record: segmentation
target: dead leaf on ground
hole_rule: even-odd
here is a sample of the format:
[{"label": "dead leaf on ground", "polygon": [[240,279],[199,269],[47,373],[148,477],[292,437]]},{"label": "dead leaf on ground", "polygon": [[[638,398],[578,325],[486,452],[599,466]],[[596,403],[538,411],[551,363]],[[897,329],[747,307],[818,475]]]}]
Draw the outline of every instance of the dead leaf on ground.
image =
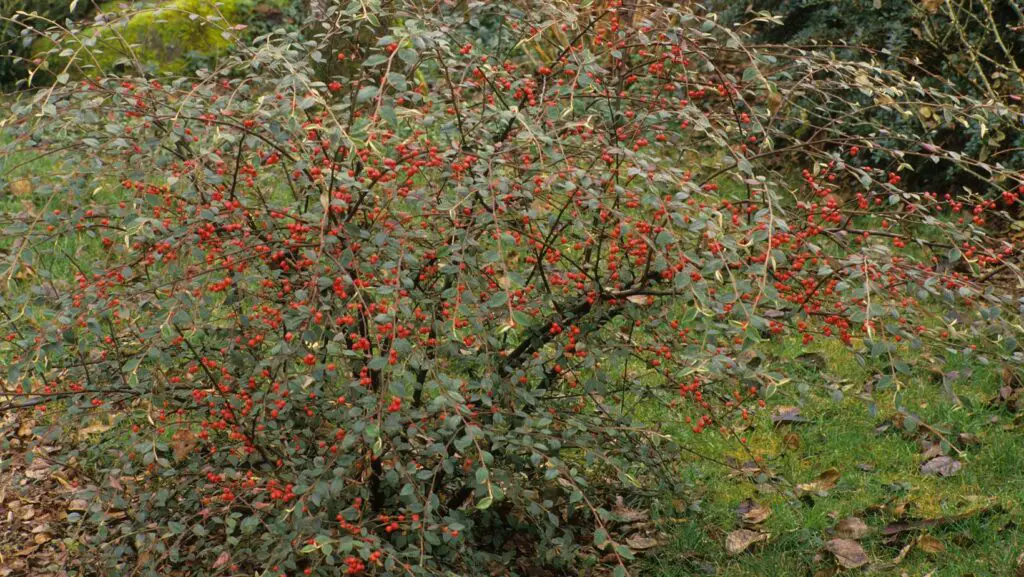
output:
[{"label": "dead leaf on ground", "polygon": [[805,365],[819,369],[824,369],[827,365],[827,361],[823,354],[812,352],[800,354],[796,358],[797,361]]},{"label": "dead leaf on ground", "polygon": [[31,419],[26,419],[21,421],[17,433],[18,437],[25,438],[29,438],[33,436],[33,428],[35,424],[35,421]]},{"label": "dead leaf on ground", "polygon": [[899,554],[893,559],[892,564],[897,565],[902,562],[914,546],[914,541],[904,546],[901,550]]},{"label": "dead leaf on ground", "polygon": [[861,545],[855,541],[849,539],[837,538],[826,543],[825,548],[834,555],[838,564],[842,567],[848,569],[853,569],[864,566],[869,562],[869,558]]},{"label": "dead leaf on ground", "polygon": [[741,521],[746,524],[751,525],[759,524],[766,520],[771,514],[771,509],[762,505],[751,499],[746,499],[738,506],[738,513]]},{"label": "dead leaf on ground", "polygon": [[941,442],[936,442],[934,443],[930,443],[928,447],[924,451],[921,458],[927,461],[939,456],[942,456],[944,453]]},{"label": "dead leaf on ground", "polygon": [[948,456],[938,456],[928,461],[921,466],[920,473],[928,475],[936,475],[944,477],[955,475],[963,465],[959,461]]},{"label": "dead leaf on ground", "polygon": [[625,506],[623,498],[617,495],[615,505],[612,512],[622,523],[637,523],[649,520],[649,512],[641,510],[629,508]]},{"label": "dead leaf on ground", "polygon": [[72,512],[79,511],[83,512],[88,510],[88,502],[84,499],[74,499],[68,504],[67,510]]},{"label": "dead leaf on ground", "polygon": [[946,548],[944,544],[936,538],[929,535],[921,535],[916,542],[918,548],[923,551],[930,554],[936,554],[944,552]]},{"label": "dead leaf on ground", "polygon": [[1017,558],[1017,568],[1015,572],[1015,577],[1024,577],[1024,553],[1021,553]]},{"label": "dead leaf on ground", "polygon": [[634,551],[642,551],[654,548],[660,544],[659,540],[655,538],[637,534],[626,538],[625,543],[627,547]]},{"label": "dead leaf on ground", "polygon": [[84,427],[80,428],[76,431],[79,439],[84,439],[95,434],[106,432],[112,428],[113,426],[100,420],[97,420]]},{"label": "dead leaf on ground", "polygon": [[9,184],[9,189],[12,195],[17,196],[26,196],[31,194],[33,188],[31,182],[27,179],[22,178],[17,180],[11,181]]},{"label": "dead leaf on ground", "polygon": [[959,433],[957,439],[961,445],[966,446],[980,445],[980,440],[976,435],[969,433]]},{"label": "dead leaf on ground", "polygon": [[746,529],[739,529],[728,534],[726,541],[726,550],[729,555],[737,555],[756,543],[769,540],[770,534]]},{"label": "dead leaf on ground", "polygon": [[215,561],[212,567],[213,569],[217,569],[222,566],[226,564],[230,559],[230,553],[224,550],[218,557]]},{"label": "dead leaf on ground", "polygon": [[799,407],[791,406],[783,406],[777,408],[771,418],[772,422],[777,425],[781,424],[802,423],[806,423],[807,419],[801,416],[801,410]]},{"label": "dead leaf on ground", "polygon": [[[891,523],[881,530],[881,535],[888,536],[896,535],[900,533],[943,526],[970,518],[976,515],[981,515],[990,511],[990,507],[983,507],[957,515],[946,517],[926,519],[899,521]],[[897,514],[902,515],[902,512]]]},{"label": "dead leaf on ground", "polygon": [[839,471],[835,468],[830,468],[820,474],[816,480],[806,483],[798,484],[797,488],[800,492],[807,493],[821,493],[829,490],[836,485],[841,475]]},{"label": "dead leaf on ground", "polygon": [[859,540],[869,533],[870,529],[863,520],[857,517],[850,517],[842,520],[836,525],[835,530],[837,537],[853,540]]}]

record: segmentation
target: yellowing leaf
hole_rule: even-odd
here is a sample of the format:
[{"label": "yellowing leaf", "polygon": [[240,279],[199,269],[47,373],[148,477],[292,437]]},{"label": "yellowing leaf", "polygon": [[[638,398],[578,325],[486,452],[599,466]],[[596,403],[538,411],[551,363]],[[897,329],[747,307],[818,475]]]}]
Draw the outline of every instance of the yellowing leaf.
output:
[{"label": "yellowing leaf", "polygon": [[769,540],[770,534],[746,529],[739,529],[728,534],[726,541],[726,550],[729,555],[737,555],[756,543]]}]

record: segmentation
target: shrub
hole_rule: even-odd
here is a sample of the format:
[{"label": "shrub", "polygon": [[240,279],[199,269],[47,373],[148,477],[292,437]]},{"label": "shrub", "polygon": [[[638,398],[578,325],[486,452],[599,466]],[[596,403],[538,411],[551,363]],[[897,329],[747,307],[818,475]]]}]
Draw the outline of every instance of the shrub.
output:
[{"label": "shrub", "polygon": [[[1019,118],[1022,86],[1020,66],[1024,61],[1024,14],[1014,0],[938,0],[918,2],[875,2],[871,0],[845,0],[840,2],[816,0],[758,0],[751,3],[720,2],[724,22],[738,26],[756,43],[797,44],[829,52],[846,61],[874,60],[917,79],[932,90],[970,95],[974,99],[1006,102],[1013,111],[988,123],[969,126],[945,126],[933,137],[935,144],[949,150],[1008,166],[1019,165],[1024,159],[1020,152],[1024,139]],[[933,190],[953,184],[955,189],[984,187],[990,175],[972,173],[953,163],[910,159],[915,173],[908,175],[914,187]],[[929,110],[923,109],[921,120],[941,127],[942,119],[928,117]],[[871,126],[895,121],[890,118],[872,118]]]},{"label": "shrub", "polygon": [[[6,85],[24,77],[27,71],[22,59],[31,56],[31,42],[37,37],[31,33],[35,30],[48,28],[52,22],[62,23],[69,18],[81,18],[90,11],[91,2],[72,2],[72,0],[0,0],[0,85]],[[37,17],[26,16],[35,14]]]},{"label": "shrub", "polygon": [[[681,447],[649,420],[684,423],[695,434],[721,434],[743,447],[731,425],[751,418],[787,379],[757,355],[757,345],[780,334],[842,341],[880,373],[876,390],[896,389],[918,359],[949,354],[1008,358],[1017,350],[1010,298],[993,279],[1013,267],[1014,247],[986,236],[986,228],[1019,198],[1017,175],[933,148],[928,132],[864,132],[847,92],[870,93],[898,116],[927,103],[954,122],[974,124],[1001,110],[926,89],[898,73],[782,48],[747,48],[706,14],[657,2],[354,4],[334,5],[308,36],[276,31],[202,76],[146,78],[121,75],[58,84],[16,104],[7,125],[15,140],[4,151],[39,149],[60,169],[33,177],[34,209],[5,216],[9,258],[0,269],[11,289],[3,298],[8,387],[18,387],[6,409],[34,407],[46,439],[63,439],[58,461],[82,474],[79,552],[69,570],[81,575],[319,575],[536,574],[544,568],[601,562],[623,575],[632,553],[616,532],[616,495],[632,501],[672,487]],[[901,187],[902,157],[930,155],[989,170],[1004,196],[970,207],[958,199]],[[110,428],[76,444],[66,433],[97,417]],[[776,120],[804,118],[806,136],[780,135]],[[326,61],[357,62],[324,82],[314,80]],[[340,53],[322,51],[339,35],[368,40]],[[776,170],[779,154],[801,163]],[[790,168],[804,171],[801,181],[786,180]],[[864,162],[869,150],[888,160]]]}]

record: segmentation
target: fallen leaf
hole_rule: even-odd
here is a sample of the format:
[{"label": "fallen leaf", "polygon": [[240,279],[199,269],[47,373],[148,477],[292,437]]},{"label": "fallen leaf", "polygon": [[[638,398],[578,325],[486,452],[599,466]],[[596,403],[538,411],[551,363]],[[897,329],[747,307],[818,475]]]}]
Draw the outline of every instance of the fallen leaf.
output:
[{"label": "fallen leaf", "polygon": [[9,183],[10,192],[15,196],[24,196],[30,194],[32,191],[32,183],[27,179],[18,179]]},{"label": "fallen leaf", "polygon": [[930,445],[922,454],[922,459],[926,460],[926,461],[934,458],[943,455],[942,443],[937,442]]},{"label": "fallen leaf", "polygon": [[766,520],[771,514],[771,509],[762,505],[751,499],[746,499],[738,506],[738,513],[742,522],[746,524],[753,525],[759,524]]},{"label": "fallen leaf", "polygon": [[22,420],[17,432],[17,435],[22,438],[27,438],[32,437],[32,430],[35,423],[32,419],[27,419],[23,421]]},{"label": "fallen leaf", "polygon": [[822,369],[826,368],[827,362],[824,356],[819,353],[812,352],[800,354],[796,358],[796,360],[801,363],[815,368]]},{"label": "fallen leaf", "polygon": [[841,475],[836,468],[830,468],[820,474],[816,480],[808,483],[797,484],[797,489],[802,492],[807,493],[819,493],[827,491],[835,486]]},{"label": "fallen leaf", "polygon": [[[881,530],[881,534],[885,536],[895,535],[900,533],[942,526],[961,521],[977,515],[986,513],[990,508],[980,508],[957,515],[948,517],[904,521],[900,521],[891,523]],[[903,515],[900,511],[897,515]]]},{"label": "fallen leaf", "polygon": [[783,406],[776,409],[770,420],[775,424],[800,423],[807,423],[807,419],[801,416],[801,410],[799,407],[787,406]]},{"label": "fallen leaf", "polygon": [[893,559],[892,563],[897,565],[903,561],[908,553],[910,552],[914,545],[914,543],[912,542],[904,546],[901,550],[899,554]]},{"label": "fallen leaf", "polygon": [[864,537],[871,531],[863,520],[857,517],[850,517],[839,521],[835,528],[836,535],[841,538],[853,540],[858,540]]},{"label": "fallen leaf", "polygon": [[626,507],[622,496],[617,496],[615,505],[612,511],[615,516],[623,523],[635,523],[645,521],[649,519],[649,512]]},{"label": "fallen leaf", "polygon": [[963,464],[949,456],[938,456],[928,461],[922,465],[920,470],[922,474],[931,475],[938,475],[944,477],[955,475],[960,469]]},{"label": "fallen leaf", "polygon": [[744,529],[738,529],[728,534],[726,541],[726,550],[729,555],[737,555],[756,543],[769,540],[770,534]]},{"label": "fallen leaf", "polygon": [[79,439],[83,439],[95,434],[106,432],[112,428],[112,425],[99,420],[97,420],[86,426],[76,430]]},{"label": "fallen leaf", "polygon": [[68,511],[87,511],[88,507],[88,502],[84,499],[74,499],[69,503],[68,507]]},{"label": "fallen leaf", "polygon": [[870,561],[866,553],[859,543],[850,539],[836,538],[826,543],[825,548],[834,555],[838,564],[842,567],[848,569],[853,569],[863,566]]},{"label": "fallen leaf", "polygon": [[944,552],[946,548],[945,548],[944,544],[937,539],[929,535],[921,535],[918,539],[916,543],[919,549],[930,554],[936,554]]},{"label": "fallen leaf", "polygon": [[794,451],[800,449],[801,443],[800,436],[796,433],[790,433],[785,435],[783,439],[783,445],[790,450]]},{"label": "fallen leaf", "polygon": [[633,535],[625,539],[625,543],[632,551],[641,551],[651,549],[659,545],[659,541],[657,539],[640,535]]},{"label": "fallen leaf", "polygon": [[226,564],[230,559],[230,553],[227,551],[223,551],[218,557],[211,568],[216,569]]},{"label": "fallen leaf", "polygon": [[960,433],[957,438],[961,445],[965,446],[980,445],[980,440],[976,435],[969,433]]}]

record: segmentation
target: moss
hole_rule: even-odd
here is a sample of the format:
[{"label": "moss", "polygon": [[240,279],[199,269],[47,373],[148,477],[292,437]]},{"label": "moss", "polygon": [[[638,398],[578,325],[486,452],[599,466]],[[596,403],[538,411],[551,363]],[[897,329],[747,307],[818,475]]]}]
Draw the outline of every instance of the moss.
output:
[{"label": "moss", "polygon": [[[98,66],[108,72],[128,61],[133,54],[147,67],[164,74],[181,73],[199,63],[209,62],[228,52],[234,41],[226,34],[234,25],[256,23],[264,26],[267,20],[288,12],[294,0],[222,0],[216,3],[205,0],[172,0],[153,4],[132,6],[126,18],[119,18],[106,25],[95,26],[85,31],[82,36],[95,40],[95,44],[90,50],[95,59],[79,54],[79,60],[83,68]],[[40,38],[33,46],[33,53],[40,57],[55,46],[48,38]],[[100,5],[101,12],[111,14],[122,12],[120,1]],[[64,63],[51,54],[48,58],[50,71],[62,67]]]},{"label": "moss", "polygon": [[165,3],[157,8],[144,10],[130,17],[127,22],[102,29],[99,34],[98,44],[105,49],[101,64],[107,67],[123,56],[125,51],[119,36],[130,45],[141,62],[168,73],[180,72],[187,68],[190,60],[194,58],[209,58],[225,52],[232,43],[221,34],[230,26],[229,22],[235,16],[234,1],[223,2],[219,9],[202,0],[175,0]]}]

